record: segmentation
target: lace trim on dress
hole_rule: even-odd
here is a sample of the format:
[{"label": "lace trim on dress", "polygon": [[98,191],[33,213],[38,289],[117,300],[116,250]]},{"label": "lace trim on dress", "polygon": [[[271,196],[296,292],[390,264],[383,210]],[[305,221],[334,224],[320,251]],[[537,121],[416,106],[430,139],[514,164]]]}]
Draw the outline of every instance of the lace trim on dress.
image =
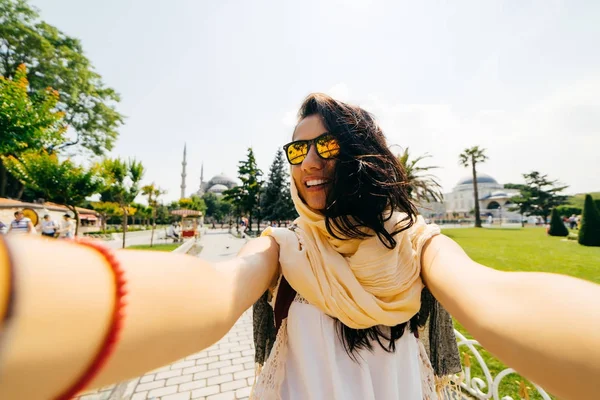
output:
[{"label": "lace trim on dress", "polygon": [[287,318],[282,321],[281,326],[277,334],[276,339],[271,352],[257,378],[250,396],[250,400],[281,400],[281,388],[285,375],[285,362],[287,351],[288,340],[287,333]]},{"label": "lace trim on dress", "polygon": [[302,296],[298,293],[297,292],[295,299],[294,297],[294,302],[302,303],[305,304],[309,304],[309,302]]}]

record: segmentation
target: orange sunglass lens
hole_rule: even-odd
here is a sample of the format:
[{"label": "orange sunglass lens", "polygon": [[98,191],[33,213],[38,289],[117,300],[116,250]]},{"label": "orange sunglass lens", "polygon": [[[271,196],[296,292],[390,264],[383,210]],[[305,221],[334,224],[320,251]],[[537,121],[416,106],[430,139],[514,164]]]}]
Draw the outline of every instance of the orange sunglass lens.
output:
[{"label": "orange sunglass lens", "polygon": [[294,165],[302,162],[306,158],[308,146],[306,142],[302,142],[298,143],[292,143],[287,149],[287,154],[289,162]]},{"label": "orange sunglass lens", "polygon": [[326,159],[334,157],[338,155],[340,151],[340,147],[338,141],[332,136],[325,136],[317,141],[316,144],[317,151],[321,157]]}]

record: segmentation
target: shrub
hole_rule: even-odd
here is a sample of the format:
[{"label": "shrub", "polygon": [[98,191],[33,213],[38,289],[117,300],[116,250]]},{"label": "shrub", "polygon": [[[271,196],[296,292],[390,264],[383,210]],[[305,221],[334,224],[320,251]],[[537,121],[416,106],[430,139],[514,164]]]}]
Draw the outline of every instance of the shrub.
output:
[{"label": "shrub", "polygon": [[585,197],[583,212],[579,233],[579,237],[578,242],[583,245],[588,246],[600,246],[600,213],[596,207],[592,198],[588,193]]},{"label": "shrub", "polygon": [[551,215],[551,220],[549,229],[548,234],[552,236],[559,236],[563,237],[568,236],[569,232],[558,212],[556,208],[553,208]]},{"label": "shrub", "polygon": [[561,205],[557,207],[556,208],[557,211],[560,217],[569,217],[572,215],[581,215],[582,211],[583,210],[579,207],[574,206],[570,205]]}]

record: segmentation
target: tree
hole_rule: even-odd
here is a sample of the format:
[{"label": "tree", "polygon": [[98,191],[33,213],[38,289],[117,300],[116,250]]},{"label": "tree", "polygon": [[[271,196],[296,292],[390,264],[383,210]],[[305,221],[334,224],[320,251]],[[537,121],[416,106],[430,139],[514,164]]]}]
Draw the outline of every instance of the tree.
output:
[{"label": "tree", "polygon": [[556,181],[549,180],[547,175],[544,175],[537,171],[533,171],[527,174],[523,174],[526,184],[521,186],[519,195],[510,199],[517,206],[513,209],[519,210],[524,215],[535,215],[542,216],[546,223],[552,210],[556,207],[563,204],[567,201],[567,196],[559,194],[568,187],[560,185]]},{"label": "tree", "polygon": [[178,201],[179,208],[198,211],[205,213],[206,209],[206,205],[201,197],[193,195],[189,198],[183,198]]},{"label": "tree", "polygon": [[582,208],[571,206],[567,204],[568,205],[561,205],[557,207],[556,208],[558,214],[562,217],[569,217],[572,215],[581,215],[582,211]]},{"label": "tree", "polygon": [[569,234],[568,230],[558,212],[556,208],[554,208],[551,213],[551,219],[550,226],[548,232],[549,236],[556,236],[565,237]]},{"label": "tree", "polygon": [[397,157],[405,172],[407,177],[407,184],[406,188],[410,197],[419,203],[424,202],[443,202],[442,188],[434,175],[429,173],[430,170],[440,168],[436,166],[423,166],[417,165],[423,160],[432,156],[427,154],[410,159],[409,148],[406,148],[402,154]]},{"label": "tree", "polygon": [[220,214],[220,201],[219,197],[215,194],[210,192],[208,192],[203,195],[202,199],[203,199],[206,205],[206,212],[205,214],[206,218],[210,218],[214,220],[219,220]]},{"label": "tree", "polygon": [[238,213],[238,217],[242,213],[247,213],[249,222],[249,230],[252,226],[252,216],[256,211],[259,201],[259,196],[261,189],[261,185],[259,181],[263,173],[258,167],[254,155],[252,148],[248,148],[248,151],[246,160],[240,161],[238,165],[238,178],[242,181],[242,185],[231,189],[224,192],[224,198],[232,203]]},{"label": "tree", "polygon": [[479,146],[474,146],[474,147],[465,149],[459,156],[459,161],[460,165],[467,167],[471,166],[474,192],[475,227],[481,228],[482,224],[480,212],[480,208],[478,190],[477,177],[476,164],[485,162],[488,158],[485,154],[485,149],[479,148]]},{"label": "tree", "polygon": [[139,184],[144,174],[144,166],[139,162],[134,160],[124,161],[119,158],[114,159],[105,159],[102,163],[102,169],[105,182],[105,189],[101,194],[101,200],[104,201],[116,202],[120,207],[123,212],[122,220],[123,238],[122,248],[125,248],[126,244],[127,220],[129,213],[129,208],[136,198],[140,191]]},{"label": "tree", "polygon": [[121,99],[114,90],[105,86],[100,75],[94,69],[90,61],[85,55],[80,41],[65,34],[55,27],[41,20],[36,9],[30,7],[26,0],[0,0],[0,74],[9,79],[20,64],[25,64],[29,70],[30,89],[34,96],[41,95],[49,86],[60,93],[60,100],[57,106],[58,110],[65,113],[67,122],[76,136],[74,140],[64,140],[57,146],[51,144],[50,149],[62,148],[78,144],[98,155],[102,154],[107,150],[111,150],[118,135],[117,129],[123,122],[123,116],[116,111],[115,104]]},{"label": "tree", "polygon": [[65,205],[74,215],[76,222],[76,236],[78,232],[80,220],[77,208],[85,202],[87,197],[100,192],[103,188],[103,182],[99,169],[95,166],[88,168],[76,165],[68,159],[61,162],[56,154],[51,154],[43,152],[29,152],[20,155],[19,159],[13,156],[2,157],[2,161],[11,174],[24,184],[33,187],[42,194],[46,200]]},{"label": "tree", "polygon": [[106,231],[106,224],[108,219],[112,217],[121,217],[123,212],[118,203],[110,202],[91,202],[90,205],[93,209],[101,215],[102,221],[102,231]]},{"label": "tree", "polygon": [[157,211],[158,205],[158,198],[162,195],[166,193],[166,191],[156,186],[154,182],[141,188],[143,196],[147,196],[148,205],[151,209],[152,226],[151,229],[151,240],[150,247],[153,247],[153,241],[156,224]]},{"label": "tree", "polygon": [[263,218],[270,221],[278,221],[294,219],[296,214],[293,202],[290,195],[289,176],[286,170],[286,166],[287,162],[285,161],[283,151],[278,149],[270,169],[266,189],[261,200],[261,206]]},{"label": "tree", "polygon": [[581,245],[590,246],[600,246],[600,212],[595,205],[591,195],[587,194],[585,198],[582,219],[578,234],[578,241]]},{"label": "tree", "polygon": [[[60,143],[66,128],[64,121],[64,114],[55,110],[59,98],[58,91],[47,89],[36,94],[36,102],[29,93],[30,87],[27,77],[27,71],[25,65],[19,65],[12,79],[0,76],[0,156],[11,156],[18,157],[26,151],[43,148]],[[7,171],[2,162],[0,162],[0,198],[7,195],[8,178]],[[12,187],[9,193],[12,197],[18,197],[18,187]]]}]

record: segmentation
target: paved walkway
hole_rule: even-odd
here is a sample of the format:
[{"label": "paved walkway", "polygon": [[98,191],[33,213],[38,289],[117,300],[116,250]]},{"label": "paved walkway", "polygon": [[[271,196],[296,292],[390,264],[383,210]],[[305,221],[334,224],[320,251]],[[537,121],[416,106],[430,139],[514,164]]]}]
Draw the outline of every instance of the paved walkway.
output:
[{"label": "paved walkway", "polygon": [[[248,399],[254,379],[255,369],[251,310],[248,310],[238,321],[226,336],[213,346],[199,353],[191,355],[182,360],[150,372],[133,380],[88,393],[77,399],[82,400],[180,400],[200,399],[213,400]],[[245,241],[233,237],[224,230],[208,230],[201,240],[203,249],[199,257],[211,261],[221,261],[235,256]]]}]

